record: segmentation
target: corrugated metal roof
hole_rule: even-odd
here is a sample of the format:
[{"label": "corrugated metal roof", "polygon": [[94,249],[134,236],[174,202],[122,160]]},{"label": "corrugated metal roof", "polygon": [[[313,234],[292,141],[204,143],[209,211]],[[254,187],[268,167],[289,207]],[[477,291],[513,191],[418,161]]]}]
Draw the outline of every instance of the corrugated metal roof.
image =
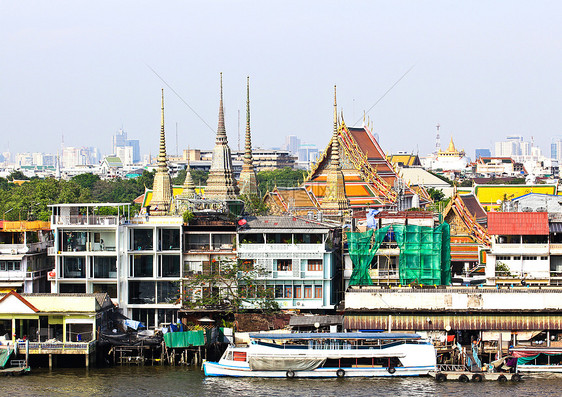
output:
[{"label": "corrugated metal roof", "polygon": [[548,213],[544,212],[490,212],[488,215],[488,231],[490,235],[549,235]]},{"label": "corrugated metal roof", "polygon": [[261,216],[257,217],[246,217],[247,223],[241,230],[248,229],[265,229],[275,233],[279,233],[279,229],[306,229],[327,230],[336,226],[327,223],[294,216]]},{"label": "corrugated metal roof", "polygon": [[338,333],[249,333],[250,338],[260,339],[277,340],[291,339],[295,340],[300,339],[300,340],[317,339],[373,339],[377,340],[382,339],[421,339],[420,335],[409,333],[369,333],[365,332],[347,333],[340,332]]},{"label": "corrugated metal roof", "polygon": [[434,313],[400,314],[390,313],[388,314],[354,315],[345,315],[344,320],[344,329],[350,330],[373,329],[388,329],[406,331],[444,330],[449,326],[454,330],[504,330],[508,331],[527,330],[562,330],[562,314],[540,314],[530,313],[508,314],[482,313]]}]

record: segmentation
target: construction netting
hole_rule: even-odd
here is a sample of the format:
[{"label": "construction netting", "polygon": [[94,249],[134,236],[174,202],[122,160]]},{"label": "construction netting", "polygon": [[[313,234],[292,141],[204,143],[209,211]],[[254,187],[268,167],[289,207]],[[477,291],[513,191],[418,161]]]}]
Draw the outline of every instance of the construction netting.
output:
[{"label": "construction netting", "polygon": [[433,228],[425,226],[409,225],[394,225],[375,230],[370,230],[362,233],[354,232],[348,232],[349,253],[353,264],[353,270],[349,285],[373,285],[369,272],[370,267],[378,249],[383,241],[396,242],[400,252],[398,265],[399,281],[402,286],[414,283],[428,285],[449,285],[451,281],[450,254],[450,229],[447,222]]}]

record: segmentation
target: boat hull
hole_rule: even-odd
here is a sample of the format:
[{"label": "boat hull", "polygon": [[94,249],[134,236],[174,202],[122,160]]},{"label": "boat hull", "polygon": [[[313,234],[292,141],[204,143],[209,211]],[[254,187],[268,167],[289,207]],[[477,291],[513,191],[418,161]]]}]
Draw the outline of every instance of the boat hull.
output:
[{"label": "boat hull", "polygon": [[[415,376],[427,376],[429,372],[435,370],[435,366],[415,367],[399,367],[393,368],[393,374],[383,367],[366,367],[326,368],[318,368],[314,370],[306,371],[288,371],[284,370],[262,371],[251,370],[248,366],[234,366],[222,364],[214,362],[203,362],[203,369],[206,376],[252,377],[277,378],[327,378],[350,377],[392,377]],[[343,376],[338,376],[338,370],[343,370]]]},{"label": "boat hull", "polygon": [[517,365],[517,371],[519,372],[536,373],[561,373],[562,375],[562,366],[550,365]]}]

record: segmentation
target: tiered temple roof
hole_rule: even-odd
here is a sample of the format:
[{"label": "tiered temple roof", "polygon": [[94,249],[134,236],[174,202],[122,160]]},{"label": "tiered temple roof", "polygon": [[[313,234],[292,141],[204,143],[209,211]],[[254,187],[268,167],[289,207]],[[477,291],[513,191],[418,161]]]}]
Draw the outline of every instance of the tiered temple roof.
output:
[{"label": "tiered temple roof", "polygon": [[[393,187],[398,177],[394,169],[387,159],[382,149],[371,132],[366,126],[358,127],[348,127],[343,120],[337,130],[337,136],[339,147],[339,160],[344,178],[345,192],[352,208],[361,208],[373,206],[384,207],[395,205],[398,197]],[[332,161],[332,144],[330,143],[304,182],[304,186],[321,202],[326,194],[326,184]],[[412,195],[408,188],[406,194]]]}]

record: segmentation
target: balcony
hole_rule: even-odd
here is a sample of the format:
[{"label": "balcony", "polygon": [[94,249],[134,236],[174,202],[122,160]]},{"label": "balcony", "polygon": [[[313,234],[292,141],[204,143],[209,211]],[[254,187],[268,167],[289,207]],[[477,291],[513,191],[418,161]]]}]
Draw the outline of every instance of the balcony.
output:
[{"label": "balcony", "polygon": [[30,253],[34,253],[43,251],[47,249],[49,244],[48,242],[34,242],[36,243],[20,244],[0,244],[0,254],[7,255],[13,255]]},{"label": "balcony", "polygon": [[549,251],[549,244],[547,243],[529,244],[531,243],[515,244],[502,244],[496,243],[492,245],[492,253],[495,255],[502,255],[506,254],[517,255],[548,255]]},{"label": "balcony", "polygon": [[[96,341],[84,342],[58,342],[29,342],[29,354],[88,354],[94,350]],[[26,348],[26,342],[18,341],[17,345],[19,352],[25,352]]]},{"label": "balcony", "polygon": [[58,225],[75,225],[112,226],[116,226],[120,224],[119,217],[115,216],[88,215],[55,215],[57,216],[52,216],[53,224]]},{"label": "balcony", "polygon": [[238,249],[240,253],[261,252],[302,252],[323,253],[327,250],[325,244],[317,243],[319,244],[281,244],[269,243],[265,244],[255,243],[249,244],[240,244]]}]

